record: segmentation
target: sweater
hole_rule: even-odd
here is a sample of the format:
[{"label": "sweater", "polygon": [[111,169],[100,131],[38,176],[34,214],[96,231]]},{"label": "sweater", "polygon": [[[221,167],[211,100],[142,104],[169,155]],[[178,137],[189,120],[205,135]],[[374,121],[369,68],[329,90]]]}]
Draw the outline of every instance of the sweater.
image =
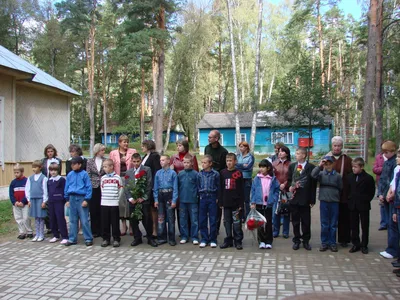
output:
[{"label": "sweater", "polygon": [[48,191],[49,202],[58,201],[64,201],[64,192],[66,181],[66,179],[60,176],[55,176],[57,177],[51,177],[49,178],[47,183]]},{"label": "sweater", "polygon": [[197,184],[198,172],[192,169],[185,169],[179,173],[178,176],[179,198],[180,202],[183,203],[198,203],[198,191]]},{"label": "sweater", "polygon": [[330,152],[325,156],[331,156],[334,158],[334,162],[333,169],[342,176],[343,188],[341,195],[340,202],[343,203],[347,203],[348,198],[348,194],[347,185],[345,184],[346,178],[347,175],[352,173],[352,159],[348,156],[346,154],[342,153],[338,156],[334,156],[332,152]]},{"label": "sweater", "polygon": [[[251,191],[251,195],[250,200],[251,204],[264,205],[264,201],[262,185],[262,177],[258,176],[255,176],[253,180]],[[267,207],[273,207],[274,204],[278,201],[279,197],[279,190],[280,192],[279,185],[280,185],[276,177],[274,176],[271,181],[267,201]]]},{"label": "sweater", "polygon": [[68,174],[66,179],[66,183],[64,192],[64,196],[67,201],[69,201],[69,196],[72,195],[78,195],[83,196],[86,201],[90,200],[92,196],[92,187],[90,179],[86,171],[82,170],[77,170],[79,171],[73,171]]},{"label": "sweater", "polygon": [[211,156],[213,160],[213,166],[212,164],[213,169],[219,172],[224,169],[226,168],[226,156],[228,152],[225,148],[218,143],[218,147],[214,148],[210,145],[206,146],[204,151],[205,155],[211,155]]},{"label": "sweater", "polygon": [[123,186],[122,180],[120,176],[114,172],[110,173],[103,176],[102,176],[100,184],[101,190],[101,206],[119,206],[119,201],[121,189]]},{"label": "sweater", "polygon": [[218,199],[218,203],[220,207],[225,207],[230,208],[237,209],[242,207],[244,203],[244,184],[242,172],[236,169],[231,170],[223,169],[220,173],[220,191]]},{"label": "sweater", "polygon": [[313,169],[311,173],[311,177],[315,179],[320,183],[319,192],[319,200],[327,202],[340,202],[340,195],[343,188],[343,184],[342,177],[333,169],[331,173],[324,170],[321,170],[319,166],[318,166]]},{"label": "sweater", "polygon": [[251,179],[252,177],[253,168],[254,164],[254,157],[251,153],[247,153],[244,157],[242,153],[239,153],[237,156],[237,161],[236,168],[242,172],[244,180],[245,179]]},{"label": "sweater", "polygon": [[11,181],[9,188],[9,197],[12,204],[13,206],[17,202],[22,202],[25,206],[28,202],[26,198],[25,192],[25,188],[27,180],[28,179],[24,176],[20,178],[15,178],[15,179]]}]

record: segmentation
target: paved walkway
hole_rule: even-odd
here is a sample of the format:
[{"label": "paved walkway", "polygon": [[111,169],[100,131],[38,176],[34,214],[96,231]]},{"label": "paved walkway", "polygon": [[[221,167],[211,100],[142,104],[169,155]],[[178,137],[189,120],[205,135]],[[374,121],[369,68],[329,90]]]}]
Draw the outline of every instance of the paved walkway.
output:
[{"label": "paved walkway", "polygon": [[313,208],[313,251],[307,251],[302,248],[296,252],[291,249],[291,241],[280,238],[274,239],[274,249],[259,251],[251,235],[245,232],[244,251],[201,248],[189,244],[172,247],[166,244],[156,249],[144,244],[134,248],[130,246],[131,237],[123,237],[121,248],[100,248],[101,239],[96,239],[94,247],[86,247],[83,243],[69,247],[46,243],[33,243],[27,240],[23,241],[11,240],[0,245],[0,299],[179,299],[283,299],[287,296],[302,294],[306,292],[355,292],[354,298],[361,297],[363,292],[379,299],[400,299],[400,279],[393,275],[390,260],[382,259],[379,254],[386,242],[386,232],[378,232],[379,211],[375,200],[371,213],[370,254],[364,255],[360,252],[352,254],[340,247],[338,253],[327,252],[323,253],[318,251],[319,241],[319,207]]}]

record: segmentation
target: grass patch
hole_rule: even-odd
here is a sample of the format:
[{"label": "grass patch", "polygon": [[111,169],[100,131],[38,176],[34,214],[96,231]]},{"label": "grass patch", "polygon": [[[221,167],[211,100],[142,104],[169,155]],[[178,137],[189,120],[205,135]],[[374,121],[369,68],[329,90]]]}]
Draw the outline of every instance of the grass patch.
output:
[{"label": "grass patch", "polygon": [[14,220],[12,206],[11,202],[8,200],[3,200],[5,201],[0,201],[0,234],[1,236],[10,234],[17,231],[17,226]]}]

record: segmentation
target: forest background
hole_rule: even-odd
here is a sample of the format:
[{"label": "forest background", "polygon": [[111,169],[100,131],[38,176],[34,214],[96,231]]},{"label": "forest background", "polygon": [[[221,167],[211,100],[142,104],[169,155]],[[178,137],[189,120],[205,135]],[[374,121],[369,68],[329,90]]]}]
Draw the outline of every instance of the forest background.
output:
[{"label": "forest background", "polygon": [[[358,129],[365,126],[371,155],[379,150],[382,140],[389,139],[400,142],[400,0],[358,0],[362,16],[355,18],[340,9],[340,0],[208,0],[187,1],[169,0],[75,0],[53,1],[23,0],[0,0],[0,44],[82,93],[71,103],[71,134],[94,143],[101,140],[100,132],[112,124],[116,133],[136,133],[143,139],[147,130],[153,130],[158,151],[168,148],[169,129],[164,137],[162,131],[174,124],[180,124],[194,147],[198,144],[196,125],[206,112],[243,112],[274,111],[294,125],[308,119],[310,124],[318,124],[325,115],[333,116],[336,135],[344,128]],[[236,131],[240,133],[240,120],[236,119]],[[251,136],[250,142],[254,141],[255,125]]]}]

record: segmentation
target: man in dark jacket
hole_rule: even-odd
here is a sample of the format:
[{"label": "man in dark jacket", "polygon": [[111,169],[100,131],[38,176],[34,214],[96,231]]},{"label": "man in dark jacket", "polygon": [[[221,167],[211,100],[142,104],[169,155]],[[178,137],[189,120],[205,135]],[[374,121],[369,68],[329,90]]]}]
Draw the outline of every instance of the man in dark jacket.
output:
[{"label": "man in dark jacket", "polygon": [[[290,205],[290,210],[292,218],[293,231],[294,235],[293,242],[293,250],[298,250],[302,240],[305,250],[311,250],[311,246],[308,244],[311,237],[311,209],[314,205],[316,200],[316,181],[311,177],[311,173],[315,166],[305,160],[307,154],[307,150],[301,147],[296,150],[295,156],[297,162],[291,164],[289,168],[288,181],[291,185],[289,190],[293,195],[292,199],[289,201]],[[300,224],[302,229],[302,234],[300,234]]]},{"label": "man in dark jacket", "polygon": [[[353,247],[348,251],[351,253],[359,251],[361,247],[362,253],[367,254],[368,252],[369,226],[371,204],[370,203],[375,195],[375,182],[372,176],[365,172],[364,167],[364,160],[360,157],[353,159],[352,166],[353,173],[347,176],[347,183],[349,192],[348,205],[350,211],[351,229],[351,236]],[[361,221],[362,237],[360,242],[359,231],[360,223]]]}]

